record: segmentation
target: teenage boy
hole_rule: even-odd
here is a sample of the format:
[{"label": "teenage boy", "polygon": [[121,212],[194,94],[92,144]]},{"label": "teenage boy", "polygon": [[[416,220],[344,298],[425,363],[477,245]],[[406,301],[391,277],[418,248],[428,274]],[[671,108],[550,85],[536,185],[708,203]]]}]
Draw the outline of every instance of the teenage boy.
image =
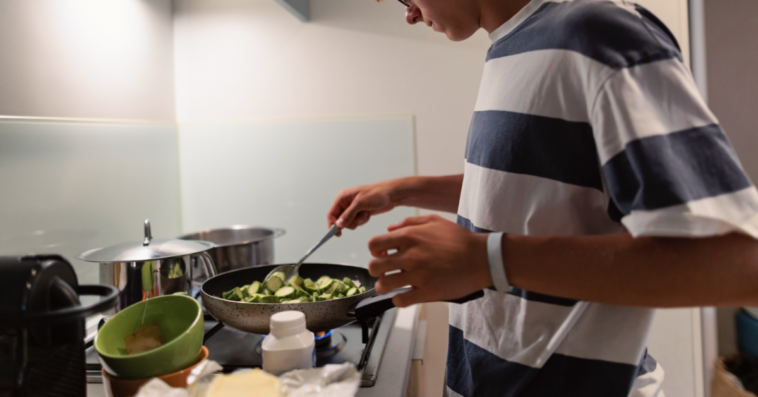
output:
[{"label": "teenage boy", "polygon": [[414,289],[393,299],[397,306],[458,298],[484,288],[484,298],[450,307],[447,394],[454,396],[662,396],[663,371],[646,353],[645,343],[655,307],[758,304],[758,192],[747,178],[718,123],[701,98],[674,37],[656,17],[640,6],[621,0],[399,0],[405,5],[408,24],[423,23],[453,40],[464,40],[483,27],[492,38],[467,142],[463,175],[398,179],[341,191],[328,213],[328,223],[355,229],[371,217],[401,205],[458,213],[458,225],[437,216],[410,217],[369,242],[371,274],[379,278],[375,289],[381,294],[409,284]]}]

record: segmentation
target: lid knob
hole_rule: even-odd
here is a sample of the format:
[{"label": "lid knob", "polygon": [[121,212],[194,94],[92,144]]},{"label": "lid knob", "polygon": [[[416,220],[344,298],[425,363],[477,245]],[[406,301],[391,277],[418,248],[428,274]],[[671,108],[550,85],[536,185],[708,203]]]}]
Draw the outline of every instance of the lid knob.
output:
[{"label": "lid knob", "polygon": [[149,219],[145,219],[144,224],[144,236],[143,246],[148,246],[152,240],[151,227]]}]

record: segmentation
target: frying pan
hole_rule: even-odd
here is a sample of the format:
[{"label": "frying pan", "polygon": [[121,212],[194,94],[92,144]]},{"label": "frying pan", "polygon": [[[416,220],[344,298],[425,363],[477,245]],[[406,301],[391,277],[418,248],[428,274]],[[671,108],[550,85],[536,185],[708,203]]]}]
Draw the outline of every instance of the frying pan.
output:
[{"label": "frying pan", "polygon": [[[281,311],[294,310],[304,312],[306,319],[306,328],[313,332],[325,332],[357,321],[365,322],[393,307],[392,299],[396,294],[404,292],[409,289],[399,289],[384,295],[377,295],[374,289],[375,280],[365,268],[350,265],[315,263],[308,263],[301,267],[299,273],[301,277],[315,280],[324,275],[340,280],[346,277],[357,281],[366,288],[366,292],[345,298],[313,302],[291,304],[249,303],[222,299],[222,293],[237,287],[257,281],[262,281],[271,270],[280,265],[271,265],[246,268],[228,272],[212,277],[204,282],[201,289],[203,303],[210,314],[224,325],[243,331],[258,334],[268,334],[271,315]],[[461,303],[484,296],[483,292],[479,291],[466,297],[450,302]]]}]

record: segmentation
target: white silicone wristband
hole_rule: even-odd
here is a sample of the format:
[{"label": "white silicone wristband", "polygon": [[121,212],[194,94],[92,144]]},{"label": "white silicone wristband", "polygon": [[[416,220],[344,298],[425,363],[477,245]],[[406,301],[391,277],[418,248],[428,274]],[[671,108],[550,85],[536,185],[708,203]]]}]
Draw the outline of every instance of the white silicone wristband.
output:
[{"label": "white silicone wristband", "polygon": [[506,276],[502,256],[502,239],[503,233],[489,233],[487,241],[487,250],[490,273],[495,287],[497,291],[505,293],[509,292],[511,289]]}]

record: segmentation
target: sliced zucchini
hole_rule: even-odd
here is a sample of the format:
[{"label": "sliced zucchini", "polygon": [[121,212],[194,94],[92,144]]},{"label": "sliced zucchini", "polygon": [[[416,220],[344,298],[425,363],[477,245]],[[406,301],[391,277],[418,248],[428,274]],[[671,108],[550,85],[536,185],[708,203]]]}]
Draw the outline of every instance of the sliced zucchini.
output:
[{"label": "sliced zucchini", "polygon": [[250,297],[251,296],[258,294],[262,291],[262,284],[258,281],[254,281],[247,289],[247,293]]},{"label": "sliced zucchini", "polygon": [[324,280],[332,279],[328,276],[324,275],[325,276],[321,276],[316,282],[317,284],[322,282]]},{"label": "sliced zucchini", "polygon": [[316,284],[311,281],[308,281],[311,279],[305,279],[302,288],[311,293],[317,293],[319,290]]},{"label": "sliced zucchini", "polygon": [[323,290],[329,287],[333,281],[330,277],[326,276],[322,276],[314,283],[316,284],[318,288]]},{"label": "sliced zucchini", "polygon": [[341,281],[337,281],[339,282],[339,293],[344,295],[350,287]]},{"label": "sliced zucchini", "polygon": [[275,292],[275,296],[281,299],[290,300],[296,297],[296,291],[294,287],[288,286],[287,287],[283,287],[278,290]]},{"label": "sliced zucchini", "polygon": [[354,282],[350,278],[346,277],[344,278],[343,278],[342,282],[350,288],[357,288],[357,287]]},{"label": "sliced zucchini", "polygon": [[336,283],[335,280],[329,279],[325,279],[323,280],[316,283],[316,284],[319,290],[323,292],[332,292],[330,291]]},{"label": "sliced zucchini", "polygon": [[284,279],[286,275],[282,272],[277,272],[263,282],[255,281],[248,285],[244,285],[222,293],[222,298],[230,300],[254,303],[301,303],[322,301],[354,296],[366,292],[366,288],[361,286],[360,282],[352,280],[347,276],[340,280],[325,276],[320,277],[316,282],[309,278],[305,278],[295,275],[285,284]]},{"label": "sliced zucchini", "polygon": [[341,287],[342,283],[340,281],[336,280],[332,280],[332,281],[329,287],[323,290],[332,295],[336,295],[337,294],[341,291]]},{"label": "sliced zucchini", "polygon": [[304,281],[301,277],[297,275],[293,275],[289,281],[289,283],[288,284],[301,288],[303,287]]},{"label": "sliced zucchini", "polygon": [[276,296],[268,295],[264,295],[266,296],[261,296],[260,301],[260,303],[279,303],[280,301],[278,297]]},{"label": "sliced zucchini", "polygon": [[272,276],[267,280],[266,281],[266,289],[270,290],[271,292],[275,293],[284,285],[284,281],[281,278]]},{"label": "sliced zucchini", "polygon": [[295,289],[297,298],[298,297],[301,297],[310,298],[311,295],[312,294],[299,287],[292,287]]}]

